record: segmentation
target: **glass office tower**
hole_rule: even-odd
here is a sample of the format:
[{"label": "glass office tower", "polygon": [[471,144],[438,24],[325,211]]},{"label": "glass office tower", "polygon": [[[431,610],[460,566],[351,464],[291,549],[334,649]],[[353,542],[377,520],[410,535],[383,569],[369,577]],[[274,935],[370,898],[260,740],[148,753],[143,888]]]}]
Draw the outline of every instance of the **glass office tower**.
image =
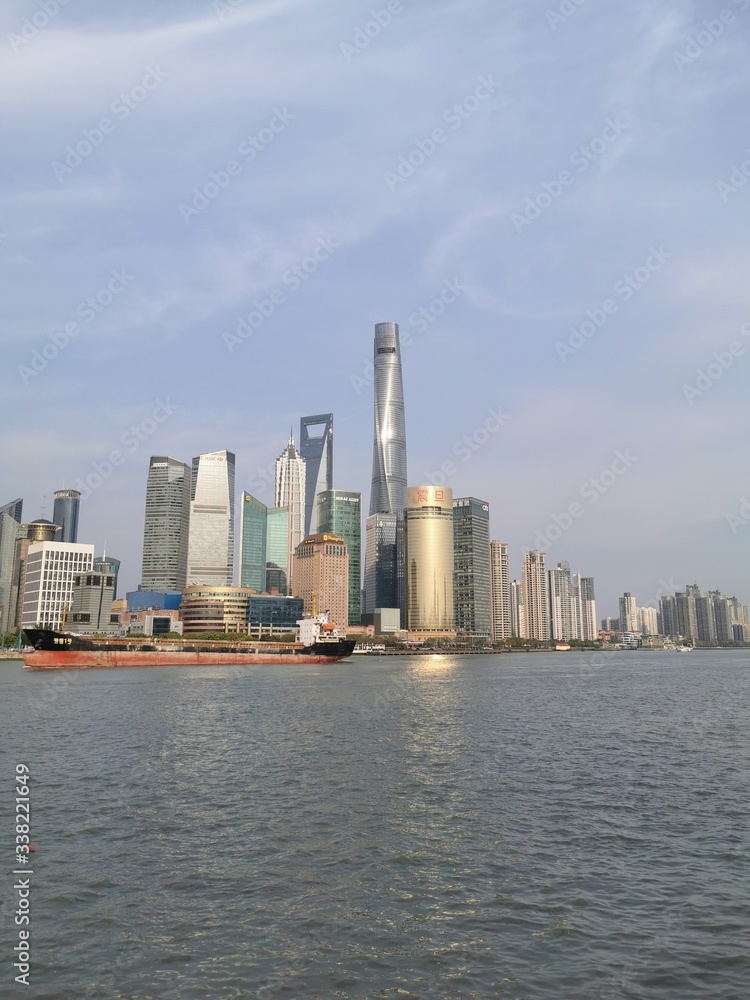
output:
[{"label": "glass office tower", "polygon": [[375,326],[374,355],[374,436],[372,481],[370,503],[370,515],[381,512],[392,513],[403,509],[406,503],[407,473],[404,401],[398,324],[392,323],[380,323]]},{"label": "glass office tower", "polygon": [[233,581],[234,540],[235,455],[225,450],[203,454],[193,459],[188,556],[188,586],[211,585],[232,587]]},{"label": "glass office tower", "polygon": [[248,493],[243,491],[241,502],[240,521],[240,540],[239,553],[240,563],[239,584],[240,588],[248,588],[260,593],[266,592],[266,559],[268,515],[268,507]]},{"label": "glass office tower", "polygon": [[407,503],[404,515],[404,575],[406,591],[407,628],[412,631],[452,631],[455,627],[454,584],[453,498],[451,489],[425,486],[407,489]]},{"label": "glass office tower", "polygon": [[277,590],[280,595],[288,595],[290,578],[289,569],[289,510],[286,506],[279,508],[269,508],[267,512],[266,573],[266,590],[271,593]]},{"label": "glass office tower", "polygon": [[365,563],[362,612],[366,623],[371,623],[375,608],[396,608],[401,606],[398,575],[399,563],[397,552],[397,523],[406,504],[407,472],[404,403],[398,324],[381,322],[375,326],[374,353],[374,437],[370,513],[365,526]]},{"label": "glass office tower", "polygon": [[343,537],[347,547],[349,559],[349,589],[348,610],[349,624],[359,624],[361,620],[361,494],[352,491],[336,490],[328,490],[319,494],[316,501],[317,515],[317,531]]},{"label": "glass office tower", "polygon": [[78,524],[81,493],[73,489],[65,489],[54,492],[54,501],[52,522],[62,528],[58,541],[75,543],[78,539]]},{"label": "glass office tower", "polygon": [[490,555],[490,524],[489,503],[470,497],[453,500],[454,562],[454,595],[455,625],[457,632],[469,636],[490,639],[492,634],[492,605]]},{"label": "glass office tower", "polygon": [[168,456],[151,456],[146,491],[143,552],[141,578],[141,589],[148,591],[183,593],[187,583],[187,575],[192,471],[189,465]]},{"label": "glass office tower", "polygon": [[17,542],[26,536],[26,529],[21,525],[23,500],[19,498],[0,507],[0,636],[13,627],[12,609],[14,605],[12,597],[12,588],[16,557]]},{"label": "glass office tower", "polygon": [[300,423],[300,455],[305,459],[305,499],[304,532],[305,537],[317,531],[327,530],[314,523],[315,507],[315,499],[319,494],[333,489],[333,413],[302,417]]}]

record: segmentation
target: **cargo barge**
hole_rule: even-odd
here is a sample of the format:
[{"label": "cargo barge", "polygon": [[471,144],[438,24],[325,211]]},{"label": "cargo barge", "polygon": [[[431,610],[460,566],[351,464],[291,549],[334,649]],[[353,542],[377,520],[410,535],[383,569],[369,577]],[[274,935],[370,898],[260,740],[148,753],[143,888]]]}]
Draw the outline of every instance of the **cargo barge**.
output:
[{"label": "cargo barge", "polygon": [[299,620],[300,638],[296,643],[245,642],[186,640],[154,640],[145,644],[142,638],[90,638],[67,632],[27,627],[23,630],[30,648],[20,653],[26,668],[36,670],[167,666],[222,666],[231,665],[332,663],[351,656],[356,640],[349,640],[322,616]]}]

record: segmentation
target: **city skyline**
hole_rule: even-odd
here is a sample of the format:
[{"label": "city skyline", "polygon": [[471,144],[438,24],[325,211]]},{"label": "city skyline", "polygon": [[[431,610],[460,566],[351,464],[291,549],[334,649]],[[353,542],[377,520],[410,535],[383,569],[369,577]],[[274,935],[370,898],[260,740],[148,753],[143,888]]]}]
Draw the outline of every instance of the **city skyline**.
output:
[{"label": "city skyline", "polygon": [[[405,627],[431,633],[455,629],[459,635],[481,639],[523,638],[539,641],[594,640],[598,637],[594,579],[571,571],[568,561],[546,569],[544,551],[525,552],[521,579],[510,582],[508,544],[490,539],[488,503],[474,498],[453,499],[450,489],[425,486],[407,489],[407,507],[402,515],[372,515],[367,521],[391,519],[395,543],[383,569],[389,571],[393,608],[400,608]],[[94,578],[75,577],[75,583],[94,588],[88,597],[81,591],[62,594],[58,584],[41,585],[39,570],[57,572],[53,561],[75,559],[80,545],[58,541],[61,528],[43,517],[22,525],[23,499],[19,497],[0,508],[0,610],[11,628],[32,624],[28,601],[49,624],[59,627],[63,606],[71,609],[74,621],[94,622],[89,606],[104,601],[104,591],[115,595],[121,560],[105,555],[93,559]],[[188,496],[197,496],[201,545],[207,535],[203,515],[229,517],[228,546],[232,546],[234,455],[226,451],[195,457],[192,468],[166,456],[151,456],[147,484],[144,539],[152,538],[150,564],[161,565],[167,588],[185,533],[180,513]],[[642,606],[629,591],[619,597],[619,616],[602,618],[601,629],[623,633],[623,641],[634,644],[636,634],[681,637],[684,641],[721,644],[749,640],[748,608],[735,594],[730,597],[718,590],[703,592],[696,582],[679,591],[660,590],[657,607]],[[237,588],[228,575],[219,589],[246,588],[246,593],[286,593],[284,559],[288,558],[288,508],[267,508],[247,492],[242,492]],[[305,541],[342,542],[347,567],[330,598],[340,615],[345,606],[349,626],[358,624],[358,593],[362,495],[329,489],[317,495],[318,521],[328,527]],[[126,596],[141,608],[141,594],[159,598],[158,608],[181,595],[172,592],[159,594],[159,581],[147,578],[144,586]],[[290,440],[287,457],[304,467]],[[64,589],[71,586],[67,568],[62,566]],[[441,541],[441,521],[451,527]],[[164,544],[152,544],[160,538],[164,521]],[[223,507],[205,501],[228,500]],[[190,586],[191,592],[213,585]],[[298,490],[301,517],[302,482]],[[97,619],[107,613],[99,605]],[[367,574],[361,596],[366,597]],[[312,589],[304,600],[310,605]]]},{"label": "city skyline", "polygon": [[[128,587],[137,585],[143,479],[149,454],[187,457],[228,445],[238,454],[237,487],[272,505],[272,465],[289,427],[306,414],[335,412],[338,481],[367,495],[370,473],[372,365],[368,330],[382,320],[399,321],[408,415],[410,485],[444,478],[455,495],[487,497],[493,512],[492,535],[509,543],[515,575],[523,553],[548,538],[547,563],[568,560],[596,579],[597,603],[614,615],[623,589],[650,603],[666,583],[697,577],[745,596],[750,494],[743,455],[747,438],[745,394],[750,306],[745,282],[750,186],[743,183],[747,22],[733,3],[734,21],[696,59],[675,59],[702,29],[698,9],[668,0],[648,9],[584,4],[553,27],[542,9],[526,3],[450,5],[409,5],[361,51],[341,51],[363,27],[354,11],[324,2],[313,11],[292,3],[240,5],[227,14],[167,2],[150,11],[147,25],[135,9],[66,6],[0,67],[0,74],[21,103],[8,117],[1,246],[7,283],[3,349],[10,376],[0,389],[7,412],[25,415],[0,427],[7,501],[20,494],[35,517],[60,485],[82,490],[79,537],[135,557],[122,565]],[[138,99],[102,133],[98,126],[113,103],[136,89]],[[242,169],[220,190],[215,180],[233,159]],[[20,31],[21,14],[7,11],[8,31]],[[336,138],[344,133],[348,155],[340,157]],[[287,31],[289,12],[299,18],[297,32]],[[196,65],[212,86],[196,85]],[[354,134],[353,115],[369,124]]]},{"label": "city skyline", "polygon": [[[190,466],[168,456],[149,456],[149,475],[146,485],[146,515],[142,522],[144,526],[141,532],[141,537],[147,532],[150,521],[149,505],[155,502],[165,514],[169,508],[165,503],[169,498],[162,481],[166,484],[163,469],[170,465],[170,476],[175,476],[175,466],[179,471],[186,468],[188,484],[191,476]],[[275,576],[270,586],[278,586],[282,578],[288,581],[288,568],[283,563],[279,555],[282,549],[286,551],[286,546],[281,536],[288,538],[288,508],[271,508],[267,508],[269,548],[273,547],[278,559],[272,565],[281,571],[281,577]],[[625,592],[625,596],[632,601],[631,614],[635,613],[636,605],[639,616],[645,610],[652,610],[655,616],[660,602],[664,597],[671,598],[678,594],[681,584],[670,577],[662,576],[654,593],[648,596],[644,602],[630,592]],[[53,525],[50,521],[40,517],[20,519],[24,501],[21,497],[0,506],[0,515],[5,519],[6,531],[10,530],[20,538],[25,537],[25,533],[19,529],[33,523]],[[133,573],[133,559],[125,559],[126,572],[123,578],[128,582],[120,588],[122,592],[134,590],[141,584],[145,584],[143,589],[164,590],[177,590],[181,588],[159,584],[158,580],[150,578],[145,569],[147,564],[144,560],[140,573]],[[232,535],[237,537],[237,544],[233,542],[232,571],[234,575],[234,585],[242,586],[241,578],[242,568],[242,542],[241,533],[243,504],[246,497],[257,506],[259,502],[244,491],[235,502],[239,505],[240,515],[237,525],[237,530],[232,529]],[[491,546],[502,546],[503,553],[503,565],[507,562],[508,587],[511,579],[520,586],[522,573],[526,558],[533,550],[524,550],[521,558],[514,560],[510,558],[507,543],[502,543],[492,540]],[[578,573],[571,576],[571,585],[585,608],[587,599],[593,606],[593,576],[583,577]],[[617,583],[614,587],[618,595],[613,597],[608,605],[603,601],[597,601],[600,611],[616,612],[622,608],[622,590],[617,591]],[[598,618],[602,616],[597,613],[584,619],[581,626],[587,638],[591,638],[598,625]],[[744,591],[731,588],[724,588],[725,593],[736,602],[747,604],[748,600],[744,596]],[[168,529],[172,536],[171,546],[175,548],[175,540],[179,534],[174,508]],[[156,544],[155,555],[160,558],[160,553],[166,554],[171,551],[168,541],[164,540]],[[392,528],[393,544],[396,538],[396,518],[380,516],[380,520],[393,521]],[[366,587],[366,580],[363,564],[362,583],[362,608],[363,612]],[[364,547],[366,519],[362,518],[362,561],[364,565]],[[552,638],[553,626],[552,620],[553,612],[549,607],[547,611],[548,620],[547,624]],[[5,550],[8,560],[13,547],[6,540],[5,547],[0,546],[0,555]],[[183,540],[185,524],[189,522],[189,515],[186,521],[183,509],[182,515],[177,517],[181,524]],[[151,473],[155,473],[162,478],[155,482],[155,488],[150,486]],[[233,464],[236,456],[226,450],[215,454],[229,455]],[[717,582],[714,590],[708,593],[718,595],[721,591]],[[347,494],[352,491],[332,490],[332,494]],[[702,574],[698,571],[687,575],[694,578]],[[554,570],[551,562],[546,571],[547,575]],[[159,518],[153,525],[152,532],[158,528]],[[638,630],[641,630],[642,620],[638,617]],[[606,616],[616,620],[616,615],[612,613]],[[490,535],[494,534],[494,526],[490,525]],[[544,550],[536,550],[540,555],[545,556]],[[514,569],[518,569],[518,580],[516,580]],[[688,585],[688,590],[695,589],[694,585]],[[322,494],[318,494],[316,501],[322,499]],[[158,576],[164,576],[164,571],[159,571]],[[180,485],[181,495],[185,486]],[[56,537],[60,542],[59,531]],[[192,463],[199,462],[197,457]],[[0,543],[3,535],[0,531]],[[569,565],[566,561],[561,565]],[[512,603],[509,592],[508,599]],[[394,605],[398,601],[394,597]],[[491,549],[490,558],[493,558]],[[234,503],[230,506],[234,509]],[[131,582],[135,576],[135,582]]]}]

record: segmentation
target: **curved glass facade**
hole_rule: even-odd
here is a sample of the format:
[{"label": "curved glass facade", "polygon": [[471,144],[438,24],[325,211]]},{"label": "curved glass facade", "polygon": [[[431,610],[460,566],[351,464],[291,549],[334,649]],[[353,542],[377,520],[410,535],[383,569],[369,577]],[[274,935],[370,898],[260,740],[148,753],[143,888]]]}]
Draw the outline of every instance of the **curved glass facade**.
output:
[{"label": "curved glass facade", "polygon": [[451,488],[424,487],[409,488],[405,518],[405,556],[404,561],[407,604],[407,628],[413,631],[451,631],[455,628],[454,605],[454,565],[453,498]]},{"label": "curved glass facade", "polygon": [[370,514],[397,512],[404,509],[406,502],[407,476],[405,421],[401,360],[398,324],[393,323],[380,323],[375,326],[374,355],[374,440]]},{"label": "curved glass facade", "polygon": [[58,541],[76,543],[78,536],[78,528],[79,508],[81,493],[73,489],[64,489],[54,492],[53,523],[60,526],[62,530]]}]

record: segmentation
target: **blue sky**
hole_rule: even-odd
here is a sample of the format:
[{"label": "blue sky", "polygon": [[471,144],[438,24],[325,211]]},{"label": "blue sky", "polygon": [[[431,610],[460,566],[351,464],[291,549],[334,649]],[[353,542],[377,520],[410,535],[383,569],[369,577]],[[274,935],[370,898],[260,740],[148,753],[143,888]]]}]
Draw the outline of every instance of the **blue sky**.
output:
[{"label": "blue sky", "polygon": [[[237,491],[257,484],[304,413],[335,412],[335,486],[369,493],[373,400],[367,370],[375,322],[398,321],[402,332],[410,484],[423,483],[447,464],[446,486],[491,502],[493,537],[510,542],[513,574],[519,575],[522,551],[547,538],[548,564],[563,560],[596,580],[599,613],[616,615],[616,597],[626,589],[648,606],[666,586],[696,581],[750,599],[747,568],[750,531],[747,400],[750,370],[748,49],[750,0],[699,3],[653,0],[629,4],[404,0],[400,3],[181,2],[102,4],[34,0],[0,14],[4,132],[0,224],[4,293],[0,503],[22,495],[29,520],[57,488],[106,472],[81,509],[81,538],[122,558],[124,587],[138,584],[145,483],[149,455],[191,456],[225,447],[237,453]],[[239,316],[254,326],[246,340],[236,337]]]}]

